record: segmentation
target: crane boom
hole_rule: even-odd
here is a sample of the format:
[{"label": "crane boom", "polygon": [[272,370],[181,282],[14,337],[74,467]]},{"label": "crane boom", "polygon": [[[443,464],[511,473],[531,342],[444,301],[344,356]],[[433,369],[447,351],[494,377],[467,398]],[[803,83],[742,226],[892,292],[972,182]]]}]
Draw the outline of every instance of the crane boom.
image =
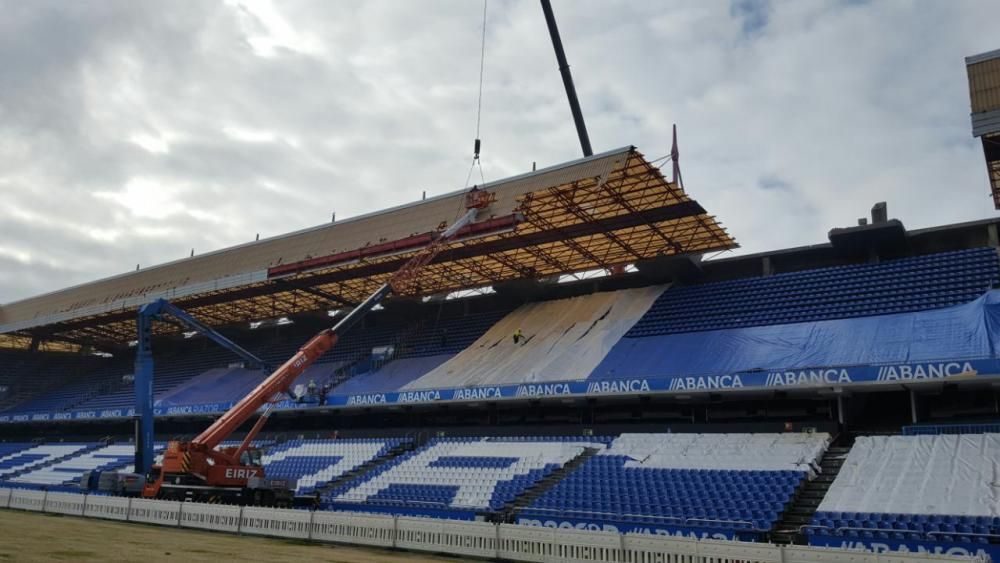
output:
[{"label": "crane boom", "polygon": [[268,403],[276,396],[285,393],[296,379],[300,375],[335,345],[338,339],[366,315],[398,286],[402,289],[404,285],[412,282],[413,276],[436,256],[442,248],[459,230],[473,221],[478,212],[478,208],[471,208],[458,220],[425,247],[364,301],[353,309],[333,327],[322,331],[301,347],[295,355],[278,368],[252,391],[218,419],[208,428],[191,441],[192,445],[209,449],[215,448],[253,415],[259,408]]},{"label": "crane boom", "polygon": [[[150,497],[160,496],[163,487],[180,487],[179,483],[197,481],[211,487],[245,488],[251,479],[263,480],[263,468],[244,464],[242,460],[256,434],[260,431],[267,419],[273,406],[301,374],[335,345],[338,339],[392,292],[402,293],[419,287],[417,283],[420,271],[435,258],[460,231],[474,221],[478,213],[492,202],[492,194],[475,188],[466,195],[465,214],[438,235],[389,278],[385,283],[330,328],[324,329],[305,344],[290,358],[254,389],[190,442],[169,442],[163,464],[153,469],[159,473],[143,490],[143,496]],[[266,405],[258,420],[239,447],[216,450],[218,446]],[[164,485],[165,479],[169,474],[172,484]]]}]

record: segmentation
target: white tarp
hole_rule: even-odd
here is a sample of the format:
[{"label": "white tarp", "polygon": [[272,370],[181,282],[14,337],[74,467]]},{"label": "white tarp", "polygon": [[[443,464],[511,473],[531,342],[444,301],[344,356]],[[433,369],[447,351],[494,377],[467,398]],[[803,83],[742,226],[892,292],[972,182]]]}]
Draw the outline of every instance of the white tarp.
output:
[{"label": "white tarp", "polygon": [[883,436],[858,437],[839,473],[820,506],[819,511],[987,516],[1000,516],[1000,434],[976,434],[970,435]]},{"label": "white tarp", "polygon": [[705,469],[718,470],[794,470],[812,473],[818,466],[817,462],[829,444],[830,435],[826,433],[732,433],[728,434],[623,434],[598,455],[624,455],[632,458],[624,466],[636,468]]},{"label": "white tarp", "polygon": [[[666,286],[597,293],[573,298],[527,304],[517,309],[502,319],[474,343],[453,358],[403,388],[408,389],[435,388],[585,379],[619,340],[647,311]],[[511,337],[519,328],[526,340],[516,345]]]}]

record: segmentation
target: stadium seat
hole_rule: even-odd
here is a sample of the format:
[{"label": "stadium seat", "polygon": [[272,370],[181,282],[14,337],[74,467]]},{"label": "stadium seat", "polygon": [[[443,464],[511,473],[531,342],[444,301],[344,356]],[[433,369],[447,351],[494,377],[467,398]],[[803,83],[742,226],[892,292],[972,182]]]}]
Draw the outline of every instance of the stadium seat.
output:
[{"label": "stadium seat", "polygon": [[747,531],[765,531],[771,528],[802,481],[815,471],[815,464],[830,441],[827,434],[624,434],[519,513],[519,517],[545,520],[578,519],[617,525],[639,524],[664,527],[695,527]]},{"label": "stadium seat", "polygon": [[891,539],[968,543],[987,543],[1000,537],[1000,505],[996,501],[994,467],[1000,456],[1000,434],[981,433],[965,435],[957,434],[859,437],[813,518],[813,535],[836,533],[847,528],[862,528],[879,538],[877,530],[888,531]]},{"label": "stadium seat", "polygon": [[372,460],[380,457],[407,441],[399,438],[390,439],[336,439],[292,440],[269,448],[262,459],[266,475],[271,478],[284,478],[297,481],[297,494],[310,494],[317,488],[343,475]]},{"label": "stadium seat", "polygon": [[434,439],[416,451],[403,455],[368,475],[363,482],[351,483],[349,488],[332,492],[328,499],[335,506],[392,507],[431,511],[441,509],[475,512],[487,510],[498,511],[528,488],[583,452],[587,447],[604,448],[605,442],[598,438],[577,438],[486,439],[480,438]]},{"label": "stadium seat", "polygon": [[908,312],[950,306],[973,300],[1000,281],[1000,269],[995,251],[990,248],[976,248],[902,259],[876,264],[862,264],[825,268],[691,286],[674,287],[663,293],[646,314],[625,336],[633,338],[669,334]]}]

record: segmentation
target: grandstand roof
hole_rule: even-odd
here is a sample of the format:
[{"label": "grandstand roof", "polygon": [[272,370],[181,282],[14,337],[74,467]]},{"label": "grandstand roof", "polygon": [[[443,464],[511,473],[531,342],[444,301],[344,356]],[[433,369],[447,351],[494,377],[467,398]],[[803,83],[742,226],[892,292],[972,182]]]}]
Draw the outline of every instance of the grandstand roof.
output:
[{"label": "grandstand roof", "polygon": [[[148,268],[0,306],[0,331],[9,346],[22,346],[32,338],[75,343],[123,343],[135,338],[134,318],[138,305],[164,296],[212,325],[224,325],[337,308],[360,301],[463,211],[464,189],[410,204]],[[430,294],[487,286],[502,281],[607,268],[657,256],[707,252],[732,248],[737,244],[711,215],[670,181],[634,147],[627,147],[486,184],[496,198],[489,211],[452,243],[424,270],[415,293]],[[159,330],[178,330],[164,324]]]},{"label": "grandstand roof", "polygon": [[974,136],[981,138],[989,178],[995,206],[1000,210],[1000,49],[966,58],[971,107],[971,117]]}]

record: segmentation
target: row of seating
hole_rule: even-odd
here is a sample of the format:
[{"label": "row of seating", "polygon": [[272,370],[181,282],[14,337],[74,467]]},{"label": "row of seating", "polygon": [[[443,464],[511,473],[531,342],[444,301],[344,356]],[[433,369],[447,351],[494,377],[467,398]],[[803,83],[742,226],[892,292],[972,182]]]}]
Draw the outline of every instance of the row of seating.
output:
[{"label": "row of seating", "polygon": [[995,250],[987,247],[897,260],[884,263],[842,266],[682,287],[674,287],[664,292],[645,315],[625,336],[634,338],[676,333],[899,313],[956,305],[974,299],[1000,281],[1000,268]]},{"label": "row of seating", "polygon": [[399,353],[399,358],[429,356],[441,354],[454,354],[459,352],[472,344],[493,325],[507,314],[507,310],[502,310],[473,314],[462,317],[452,317],[426,322],[422,330],[408,339],[405,346]]},{"label": "row of seating", "polygon": [[331,492],[327,500],[335,506],[346,504],[375,506],[412,500],[415,507],[435,502],[437,507],[470,511],[499,510],[525,490],[585,451],[586,446],[603,448],[603,444],[557,440],[534,439],[522,442],[506,441],[502,438],[449,438],[431,440],[420,449],[398,457],[349,487]]},{"label": "row of seating", "polygon": [[806,530],[807,535],[866,539],[924,541],[987,544],[1000,541],[1000,500],[995,491],[995,465],[1000,456],[1000,433],[982,433],[982,427],[977,434],[930,434],[859,437]]},{"label": "row of seating", "polygon": [[293,480],[297,483],[296,490],[298,494],[312,494],[316,489],[365,464],[384,455],[395,448],[409,441],[402,438],[391,438],[387,439],[314,439],[308,440],[294,439],[268,448],[262,460],[266,476]]},{"label": "row of seating", "polygon": [[[278,443],[263,441],[255,445],[267,448],[264,460],[267,475],[298,480],[300,494],[323,489],[327,507],[422,513],[426,515],[515,511],[520,518],[581,520],[627,526],[729,530],[737,534],[758,534],[772,529],[803,482],[814,474],[830,440],[827,434],[667,434],[624,434],[618,437],[544,436],[433,439],[417,450],[400,453],[409,440],[402,438],[288,440]],[[805,532],[811,537],[824,536],[878,540],[987,544],[1000,541],[1000,500],[994,493],[996,459],[1000,459],[1000,434],[980,434],[859,437]],[[0,481],[21,485],[64,486],[77,482],[84,470],[129,469],[134,447],[128,444],[83,443],[0,444]],[[529,489],[577,459],[555,485],[522,507],[514,502]],[[375,459],[382,464],[334,489],[323,485]],[[235,440],[219,447],[236,446]]]},{"label": "row of seating", "polygon": [[534,501],[518,515],[524,518],[577,518],[612,523],[707,527],[752,532],[770,530],[798,488],[810,473],[830,441],[827,434],[623,434]]},{"label": "row of seating", "polygon": [[[64,354],[36,354],[20,353],[0,358],[0,373],[5,374],[5,383],[14,388],[25,386],[26,381],[49,378],[63,383],[9,407],[7,413],[54,412],[69,410],[129,408],[134,405],[134,389],[123,377],[133,372],[131,358],[114,359],[86,358]],[[468,346],[505,314],[506,309],[466,315],[424,319],[413,331],[411,320],[386,317],[371,325],[348,332],[335,347],[320,359],[318,364],[330,366],[329,373],[307,375],[303,385],[312,377],[321,384],[332,377],[334,371],[369,354],[374,347],[400,343],[396,358],[419,357],[443,353],[454,353]],[[227,390],[225,386],[207,384],[200,387],[190,385],[195,378],[203,376],[219,377],[215,370],[224,370],[241,360],[230,352],[214,346],[202,346],[196,351],[190,350],[157,358],[154,391],[155,400],[171,405],[183,405],[225,402],[239,399],[246,390],[244,385]],[[291,325],[278,340],[269,331],[240,344],[276,366],[288,359],[312,334]],[[241,377],[255,384],[267,374],[245,371]],[[175,392],[190,388],[178,397]]]},{"label": "row of seating", "polygon": [[51,463],[93,449],[99,445],[95,443],[58,443],[56,444],[40,444],[18,451],[0,459],[0,480],[13,478],[25,471]]},{"label": "row of seating", "polygon": [[67,485],[79,482],[82,475],[85,471],[114,469],[124,467],[134,460],[135,450],[134,446],[130,444],[110,445],[95,449],[89,450],[84,453],[59,462],[44,466],[28,471],[10,479],[11,482],[41,485]]}]

